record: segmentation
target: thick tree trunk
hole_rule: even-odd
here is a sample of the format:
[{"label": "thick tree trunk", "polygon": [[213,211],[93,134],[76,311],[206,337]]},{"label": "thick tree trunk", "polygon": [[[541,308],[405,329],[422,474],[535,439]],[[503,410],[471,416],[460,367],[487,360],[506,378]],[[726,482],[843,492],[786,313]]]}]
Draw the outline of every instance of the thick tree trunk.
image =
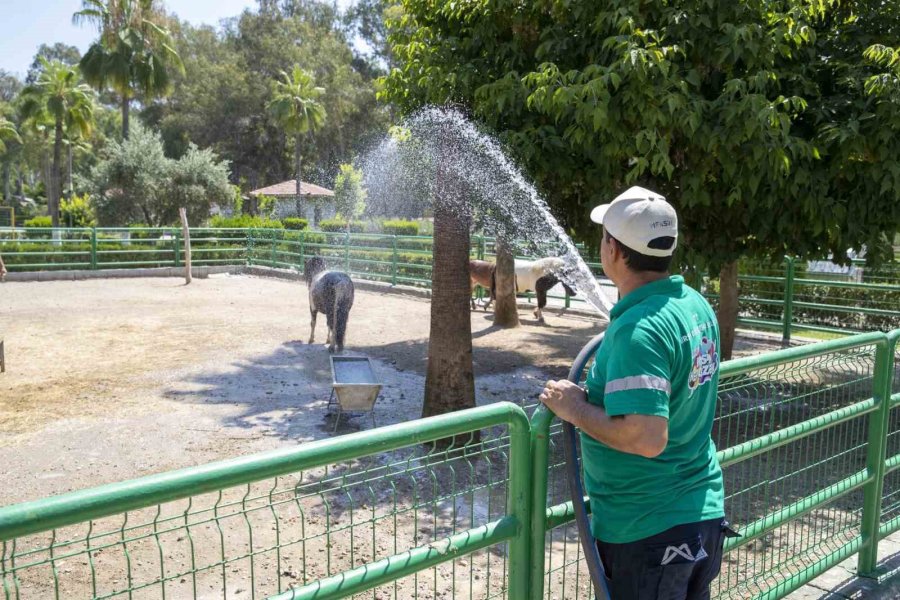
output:
[{"label": "thick tree trunk", "polygon": [[58,120],[55,127],[55,135],[53,151],[53,160],[51,169],[50,184],[48,191],[48,209],[51,219],[52,227],[56,228],[60,226],[59,219],[60,196],[61,184],[61,155],[63,139],[63,132],[62,121]]},{"label": "thick tree trunk", "polygon": [[495,292],[496,296],[494,307],[495,325],[505,328],[514,328],[520,326],[516,300],[516,292],[514,262],[514,255],[510,247],[504,239],[498,238],[496,247],[497,251],[495,277]]},{"label": "thick tree trunk", "polygon": [[123,94],[122,99],[122,104],[121,108],[122,116],[122,122],[123,140],[127,140],[129,136],[129,126],[130,104],[130,99],[127,94]]},{"label": "thick tree trunk", "polygon": [[[434,248],[429,348],[422,416],[426,417],[474,407],[475,403],[470,307],[470,284],[468,266],[470,241],[468,219],[440,198],[435,204],[434,225]],[[445,184],[439,193],[456,193],[456,188]]]},{"label": "thick tree trunk", "polygon": [[732,261],[721,268],[719,279],[720,288],[718,313],[717,315],[720,332],[720,357],[722,361],[731,359],[735,338],[736,322],[739,308],[738,297],[738,268],[737,261]]}]

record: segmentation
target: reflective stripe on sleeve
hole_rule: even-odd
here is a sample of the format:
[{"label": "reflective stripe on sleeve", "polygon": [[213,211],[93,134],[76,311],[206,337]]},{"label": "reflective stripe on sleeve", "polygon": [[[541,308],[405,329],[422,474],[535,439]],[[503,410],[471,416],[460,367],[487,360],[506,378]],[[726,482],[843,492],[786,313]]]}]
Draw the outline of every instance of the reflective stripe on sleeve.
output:
[{"label": "reflective stripe on sleeve", "polygon": [[604,394],[639,389],[647,389],[658,390],[664,392],[668,395],[671,393],[671,385],[669,381],[661,377],[646,375],[640,375],[621,378],[607,382],[604,390]]}]

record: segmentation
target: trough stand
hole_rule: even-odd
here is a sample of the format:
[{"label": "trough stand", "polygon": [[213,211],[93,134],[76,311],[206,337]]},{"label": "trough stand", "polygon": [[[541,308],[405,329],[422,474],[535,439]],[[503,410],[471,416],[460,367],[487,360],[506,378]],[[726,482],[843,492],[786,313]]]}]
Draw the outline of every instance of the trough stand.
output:
[{"label": "trough stand", "polygon": [[330,356],[332,376],[332,390],[329,398],[328,407],[334,402],[338,408],[338,412],[332,433],[336,432],[343,411],[367,411],[371,414],[372,427],[376,427],[374,411],[374,405],[382,386],[376,377],[370,359],[365,357]]}]

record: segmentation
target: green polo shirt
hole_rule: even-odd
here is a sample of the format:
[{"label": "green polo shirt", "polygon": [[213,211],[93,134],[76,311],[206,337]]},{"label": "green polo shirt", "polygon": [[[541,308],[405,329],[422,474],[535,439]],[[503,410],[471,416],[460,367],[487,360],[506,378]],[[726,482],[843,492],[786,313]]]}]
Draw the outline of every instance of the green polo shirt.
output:
[{"label": "green polo shirt", "polygon": [[585,383],[589,402],[603,407],[610,416],[633,414],[664,416],[668,421],[668,445],[655,459],[617,451],[583,433],[581,437],[586,488],[591,500],[593,536],[608,543],[625,543],[635,541],[680,525],[724,516],[724,494],[722,473],[710,435],[716,406],[719,371],[719,332],[715,316],[707,301],[678,275],[644,285],[622,298],[611,311],[611,323]]}]

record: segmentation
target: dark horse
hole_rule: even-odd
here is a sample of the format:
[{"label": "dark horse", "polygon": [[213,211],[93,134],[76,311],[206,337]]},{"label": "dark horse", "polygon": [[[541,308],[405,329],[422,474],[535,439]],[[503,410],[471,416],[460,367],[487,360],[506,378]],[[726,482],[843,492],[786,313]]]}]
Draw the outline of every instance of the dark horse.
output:
[{"label": "dark horse", "polygon": [[308,287],[311,318],[311,329],[309,344],[313,344],[314,340],[317,312],[323,312],[326,316],[328,329],[328,350],[332,353],[336,351],[340,353],[343,349],[348,317],[354,300],[354,286],[349,276],[342,272],[327,270],[327,266],[323,258],[316,256],[306,260],[304,274]]}]

